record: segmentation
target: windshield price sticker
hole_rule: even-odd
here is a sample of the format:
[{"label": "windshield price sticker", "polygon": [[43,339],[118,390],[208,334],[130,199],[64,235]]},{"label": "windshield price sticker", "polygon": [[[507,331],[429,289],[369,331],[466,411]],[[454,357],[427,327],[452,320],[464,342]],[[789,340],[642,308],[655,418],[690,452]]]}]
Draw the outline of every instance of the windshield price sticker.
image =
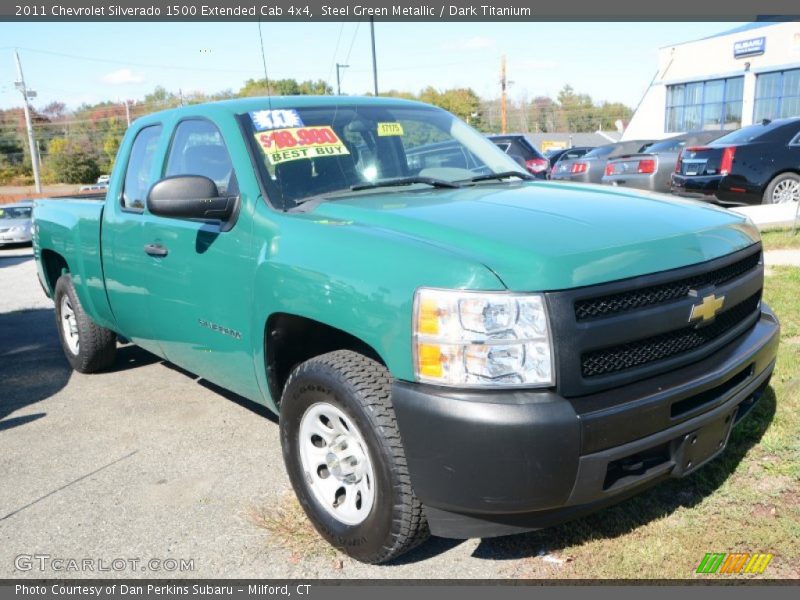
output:
[{"label": "windshield price sticker", "polygon": [[290,128],[255,134],[256,139],[264,151],[270,163],[274,165],[285,162],[302,159],[310,159],[329,156],[349,155],[349,151],[330,126],[321,126],[319,127],[310,127]]},{"label": "windshield price sticker", "polygon": [[403,136],[404,132],[401,124],[394,122],[378,122],[377,125],[377,136]]},{"label": "windshield price sticker", "polygon": [[254,111],[249,113],[254,126],[256,130],[261,131],[272,129],[284,128],[303,127],[304,124],[296,110],[292,109],[277,109],[275,110],[268,110]]}]

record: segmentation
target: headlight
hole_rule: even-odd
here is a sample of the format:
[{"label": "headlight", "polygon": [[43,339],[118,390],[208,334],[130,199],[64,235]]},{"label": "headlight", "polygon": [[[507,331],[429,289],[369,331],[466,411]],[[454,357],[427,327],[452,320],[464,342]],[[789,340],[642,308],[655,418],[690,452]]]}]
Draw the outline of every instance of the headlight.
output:
[{"label": "headlight", "polygon": [[24,231],[24,227],[22,226],[13,226],[9,228],[9,233],[20,233]]},{"label": "headlight", "polygon": [[544,387],[554,385],[551,341],[546,311],[542,294],[512,294],[501,292],[477,292],[420,288],[415,295],[414,312],[414,347],[415,375],[418,381],[449,386],[488,387]]}]

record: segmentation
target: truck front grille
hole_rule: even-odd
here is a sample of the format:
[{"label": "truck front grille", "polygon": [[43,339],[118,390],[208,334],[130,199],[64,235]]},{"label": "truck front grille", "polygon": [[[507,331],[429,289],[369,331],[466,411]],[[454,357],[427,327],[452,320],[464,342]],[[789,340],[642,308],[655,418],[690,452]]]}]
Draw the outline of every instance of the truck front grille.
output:
[{"label": "truck front grille", "polygon": [[733,307],[719,314],[710,325],[700,328],[690,326],[667,333],[637,341],[582,354],[581,369],[584,377],[592,377],[620,371],[660,360],[666,359],[700,347],[718,338],[729,331],[748,317],[759,307],[760,292]]},{"label": "truck front grille", "polygon": [[[757,322],[763,285],[762,247],[758,243],[720,258],[689,266],[586,287],[550,292],[546,296],[556,351],[558,391],[566,397],[583,396],[625,385],[677,369],[706,358],[746,331]],[[712,321],[691,322],[691,313],[710,296],[723,300],[722,309]]]},{"label": "truck front grille", "polygon": [[688,296],[690,290],[705,287],[711,285],[720,285],[744,274],[758,266],[760,258],[760,253],[755,253],[732,264],[701,274],[659,285],[655,285],[615,294],[581,300],[575,303],[575,314],[578,321],[584,321],[590,319],[651,306]]}]

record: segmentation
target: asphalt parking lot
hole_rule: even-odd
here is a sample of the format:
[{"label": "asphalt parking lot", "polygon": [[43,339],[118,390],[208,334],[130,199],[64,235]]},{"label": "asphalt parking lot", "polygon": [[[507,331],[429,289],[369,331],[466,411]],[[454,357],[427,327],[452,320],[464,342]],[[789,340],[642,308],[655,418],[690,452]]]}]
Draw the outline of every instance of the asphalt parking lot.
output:
[{"label": "asphalt parking lot", "polygon": [[[502,553],[489,542],[433,539],[397,564],[381,567],[366,566],[331,553],[326,547],[299,556],[254,522],[252,511],[267,512],[286,504],[289,487],[280,452],[277,421],[259,407],[196,378],[135,347],[120,347],[116,369],[99,375],[83,375],[70,371],[59,346],[52,305],[38,285],[30,247],[0,248],[0,561],[0,577],[183,577],[341,577],[345,578],[454,577],[492,578],[509,576]],[[95,569],[116,559],[194,560],[194,571],[166,573],[136,570],[72,572],[39,571],[35,561],[29,571],[25,560],[18,566],[17,556],[36,554],[65,559],[94,560]]]}]

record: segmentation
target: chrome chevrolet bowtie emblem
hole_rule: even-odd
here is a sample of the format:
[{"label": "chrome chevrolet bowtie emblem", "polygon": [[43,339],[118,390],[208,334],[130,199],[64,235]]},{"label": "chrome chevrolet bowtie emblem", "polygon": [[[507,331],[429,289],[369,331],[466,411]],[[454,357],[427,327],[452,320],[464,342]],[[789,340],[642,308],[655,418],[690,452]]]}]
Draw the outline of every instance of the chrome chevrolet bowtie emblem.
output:
[{"label": "chrome chevrolet bowtie emblem", "polygon": [[700,303],[692,306],[689,322],[700,320],[705,323],[714,319],[716,315],[722,308],[724,304],[725,298],[724,296],[717,297],[713,294],[704,297]]}]

